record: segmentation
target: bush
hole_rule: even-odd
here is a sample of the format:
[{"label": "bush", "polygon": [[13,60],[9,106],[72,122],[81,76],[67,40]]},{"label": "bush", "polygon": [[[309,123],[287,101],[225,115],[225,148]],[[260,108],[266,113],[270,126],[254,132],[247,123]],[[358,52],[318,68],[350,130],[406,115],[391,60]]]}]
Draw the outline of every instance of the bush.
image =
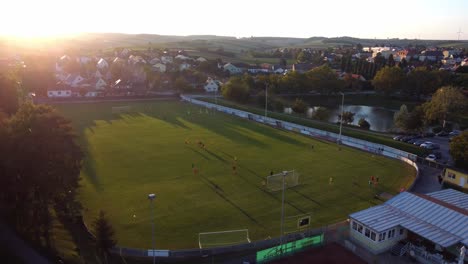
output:
[{"label": "bush", "polygon": [[442,131],[442,127],[441,126],[437,126],[437,127],[432,128],[432,132],[434,133],[438,133]]},{"label": "bush", "polygon": [[312,118],[318,120],[322,121],[326,121],[328,118],[330,114],[330,112],[326,109],[328,108],[322,107],[317,107],[314,111],[312,115]]},{"label": "bush", "polygon": [[275,100],[273,104],[275,106],[273,107],[275,111],[282,112],[284,111],[284,104],[279,100]]},{"label": "bush", "polygon": [[294,103],[292,107],[292,110],[296,113],[305,113],[307,109],[307,105],[300,99],[297,98]]},{"label": "bush", "polygon": [[370,123],[366,120],[363,118],[361,118],[358,122],[359,127],[361,127],[361,128],[369,130],[370,128]]}]

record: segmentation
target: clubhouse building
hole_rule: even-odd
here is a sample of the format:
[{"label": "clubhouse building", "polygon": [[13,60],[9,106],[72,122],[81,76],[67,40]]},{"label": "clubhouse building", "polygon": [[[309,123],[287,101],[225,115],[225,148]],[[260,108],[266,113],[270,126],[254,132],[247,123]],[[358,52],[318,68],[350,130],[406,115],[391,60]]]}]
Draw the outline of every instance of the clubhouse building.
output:
[{"label": "clubhouse building", "polygon": [[432,263],[457,262],[461,252],[468,248],[468,194],[451,189],[447,189],[427,194],[419,194],[408,192],[401,193],[383,204],[349,215],[350,231],[350,240],[375,254],[391,250],[395,254],[401,256],[407,253],[422,263]]}]

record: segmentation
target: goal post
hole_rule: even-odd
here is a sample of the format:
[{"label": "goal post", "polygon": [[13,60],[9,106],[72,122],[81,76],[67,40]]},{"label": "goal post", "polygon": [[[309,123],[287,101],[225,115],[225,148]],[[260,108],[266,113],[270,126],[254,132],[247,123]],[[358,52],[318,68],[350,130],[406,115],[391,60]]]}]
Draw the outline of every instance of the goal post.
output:
[{"label": "goal post", "polygon": [[283,186],[283,178],[284,176],[285,189],[290,188],[299,185],[299,173],[294,170],[290,170],[292,171],[286,171],[268,176],[266,182],[266,187],[268,190],[273,192],[276,191],[282,190]]},{"label": "goal post", "polygon": [[223,231],[209,232],[205,232],[199,233],[198,238],[199,245],[200,249],[204,248],[217,247],[242,244],[245,243],[250,243],[249,233],[248,229],[242,229],[238,230],[231,230]]}]

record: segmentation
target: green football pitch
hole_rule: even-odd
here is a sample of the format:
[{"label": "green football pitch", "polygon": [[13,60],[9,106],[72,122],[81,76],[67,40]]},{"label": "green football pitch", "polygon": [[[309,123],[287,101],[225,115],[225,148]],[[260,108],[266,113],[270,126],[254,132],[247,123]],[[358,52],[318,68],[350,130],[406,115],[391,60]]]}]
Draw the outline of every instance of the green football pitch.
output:
[{"label": "green football pitch", "polygon": [[[349,213],[370,207],[380,202],[374,198],[376,193],[384,192],[395,193],[402,187],[406,187],[413,181],[415,172],[413,168],[399,161],[378,156],[346,147],[338,148],[336,144],[309,138],[185,103],[174,101],[97,103],[56,105],[60,112],[72,120],[86,154],[81,175],[79,198],[82,203],[85,221],[89,227],[100,209],[104,210],[110,219],[120,246],[139,248],[151,248],[151,208],[147,195],[154,192],[157,196],[154,203],[156,247],[161,249],[198,248],[198,234],[202,232],[248,229],[251,241],[280,236],[281,192],[269,192],[264,184],[271,171],[276,173],[286,170],[293,170],[300,175],[299,185],[285,191],[285,219],[298,215],[311,215],[311,226],[318,227],[344,220]],[[129,106],[131,111],[120,114],[113,113],[113,107]],[[368,182],[371,176],[379,177],[379,185],[370,187]]]}]

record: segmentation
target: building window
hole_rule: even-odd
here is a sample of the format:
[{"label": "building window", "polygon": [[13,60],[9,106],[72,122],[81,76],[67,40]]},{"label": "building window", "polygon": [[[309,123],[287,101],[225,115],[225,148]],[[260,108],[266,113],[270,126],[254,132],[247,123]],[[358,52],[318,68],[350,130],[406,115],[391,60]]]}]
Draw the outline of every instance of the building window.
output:
[{"label": "building window", "polygon": [[370,230],[366,228],[365,231],[365,235],[366,237],[370,237]]},{"label": "building window", "polygon": [[360,233],[364,232],[363,231],[363,226],[362,225],[358,225],[358,227],[357,231]]},{"label": "building window", "polygon": [[371,232],[371,238],[374,242],[376,239],[376,233],[375,232]]},{"label": "building window", "polygon": [[388,237],[389,239],[394,237],[395,235],[395,229],[393,229],[388,232]]},{"label": "building window", "polygon": [[400,228],[400,235],[403,235],[404,231],[404,229],[402,228]]},{"label": "building window", "polygon": [[352,226],[353,229],[356,230],[357,230],[357,223],[353,221]]},{"label": "building window", "polygon": [[450,178],[455,180],[456,179],[456,175],[453,173],[448,173],[448,178]]},{"label": "building window", "polygon": [[[385,240],[386,234],[386,232],[379,234],[379,242]],[[390,232],[389,234],[389,239],[390,237]]]}]

